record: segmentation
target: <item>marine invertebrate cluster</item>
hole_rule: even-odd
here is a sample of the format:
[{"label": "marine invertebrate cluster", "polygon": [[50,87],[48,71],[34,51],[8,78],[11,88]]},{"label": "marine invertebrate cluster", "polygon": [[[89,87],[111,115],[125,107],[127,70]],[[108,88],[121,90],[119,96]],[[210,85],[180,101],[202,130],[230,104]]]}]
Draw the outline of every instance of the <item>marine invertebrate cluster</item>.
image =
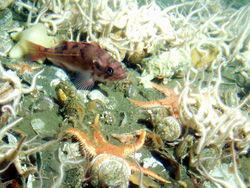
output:
[{"label": "marine invertebrate cluster", "polygon": [[8,1],[1,0],[0,3],[0,10],[4,10],[12,3],[13,3],[14,0],[6,0]]},{"label": "marine invertebrate cluster", "polygon": [[85,105],[83,104],[83,100],[78,96],[75,88],[71,86],[67,83],[62,82],[58,84],[56,88],[57,92],[57,95],[59,99],[59,103],[60,103],[62,107],[61,112],[62,112],[65,119],[64,118],[64,122],[66,122],[72,124],[73,127],[81,126],[85,115]]},{"label": "marine invertebrate cluster", "polygon": [[[232,145],[231,150],[232,154],[231,159],[235,166],[235,151],[240,155],[247,153],[250,147],[249,143],[250,137],[250,120],[246,113],[242,109],[250,97],[249,95],[241,101],[237,106],[229,106],[222,102],[220,95],[220,86],[222,82],[221,69],[227,62],[225,61],[209,75],[209,79],[204,87],[205,77],[204,72],[198,72],[195,70],[190,70],[184,83],[184,87],[180,95],[179,104],[180,118],[180,122],[191,129],[196,131],[196,135],[199,139],[195,139],[193,150],[198,157],[191,162],[198,163],[198,169],[202,175],[203,175],[209,180],[216,184],[219,184],[225,187],[231,187],[226,182],[218,178],[211,176],[203,165],[201,156],[205,149],[212,146],[216,146],[222,154],[218,156],[222,156],[227,145]],[[234,166],[234,172],[237,177],[237,184],[244,184],[242,180],[238,175],[238,169]],[[194,75],[190,78],[193,71],[194,71]],[[203,160],[209,160],[208,158]]]},{"label": "marine invertebrate cluster", "polygon": [[236,145],[238,150],[242,153],[246,153],[249,148],[248,141],[250,136],[248,130],[250,123],[249,119],[244,113],[241,109],[246,103],[250,96],[246,97],[239,105],[230,107],[222,102],[219,92],[219,88],[222,81],[221,73],[221,69],[225,62],[220,65],[217,72],[218,76],[217,80],[213,79],[212,74],[207,84],[207,89],[202,86],[204,79],[204,74],[198,84],[196,92],[192,85],[196,79],[190,80],[190,71],[187,77],[187,79],[183,90],[180,95],[179,105],[180,109],[180,119],[182,122],[184,124],[199,132],[200,141],[196,149],[196,153],[200,153],[203,147],[213,144],[218,145],[221,149],[225,143],[237,139]]},{"label": "marine invertebrate cluster", "polygon": [[[130,52],[128,56],[133,56],[133,50],[138,56],[138,58],[145,56],[142,50],[146,49],[148,53],[155,53],[164,42],[176,39],[173,27],[170,23],[170,15],[166,14],[166,11],[162,11],[160,7],[154,2],[148,5],[142,5],[141,8],[136,0],[130,1],[125,0],[111,2],[98,0],[89,2],[89,1],[84,0],[79,2],[71,1],[67,3],[59,1],[59,3],[51,1],[52,2],[37,1],[36,5],[33,9],[30,2],[15,2],[15,6],[17,6],[19,10],[25,7],[30,11],[30,15],[37,14],[38,15],[34,23],[31,23],[29,19],[27,25],[37,24],[39,22],[43,23],[47,28],[48,33],[54,35],[56,34],[59,28],[64,28],[69,26],[71,29],[71,39],[73,39],[73,32],[78,31],[77,40],[79,40],[82,34],[87,33],[88,39],[93,42],[98,43],[101,47],[106,49],[115,55],[118,61],[122,60],[127,52]],[[50,10],[53,13],[49,13]]]},{"label": "marine invertebrate cluster", "polygon": [[[21,12],[24,8],[29,11],[26,27],[35,26],[39,23],[43,25],[49,35],[56,35],[61,30],[68,28],[68,39],[73,40],[85,40],[96,43],[114,55],[120,61],[126,56],[130,63],[141,63],[142,79],[165,78],[165,82],[174,75],[185,77],[182,91],[177,94],[169,89],[153,86],[164,93],[166,99],[148,102],[130,101],[144,108],[159,107],[167,108],[174,117],[164,117],[159,119],[158,112],[150,111],[151,119],[155,125],[159,125],[155,129],[163,139],[171,142],[179,137],[181,133],[181,126],[187,128],[187,136],[183,139],[183,143],[188,142],[195,157],[191,161],[198,165],[198,169],[203,176],[217,185],[228,187],[228,184],[208,173],[202,162],[205,160],[202,155],[204,151],[210,147],[215,146],[223,153],[230,146],[232,163],[238,184],[242,184],[234,158],[235,153],[240,155],[249,152],[249,118],[242,109],[248,99],[248,97],[239,104],[227,105],[222,102],[219,90],[222,80],[221,72],[227,61],[235,60],[242,62],[243,68],[239,71],[247,81],[249,73],[250,8],[249,4],[237,10],[231,7],[225,7],[218,1],[195,1],[176,4],[166,7],[160,6],[154,1],[141,5],[135,0],[110,1],[106,0],[54,1],[14,1],[15,8]],[[15,87],[23,86],[13,80],[18,76],[11,73],[12,79],[6,76],[0,93],[3,100],[3,108],[16,112],[16,107],[21,95],[26,90],[19,90],[15,92]],[[83,120],[84,111],[82,106],[73,104],[71,98],[63,93],[61,88],[58,91],[61,102],[65,109],[70,109],[66,113],[68,117]],[[208,67],[212,70],[208,81],[193,69],[185,76],[186,71],[190,66],[190,62],[197,69]],[[169,138],[165,136],[168,131],[169,119],[175,123],[177,132]],[[7,100],[6,93],[12,93],[12,90],[16,95]],[[113,117],[103,114],[112,119],[108,122],[113,122]],[[198,90],[192,85],[197,84]],[[194,71],[193,79],[190,73]],[[175,56],[180,57],[178,62]],[[13,108],[8,108],[10,103]],[[188,130],[192,130],[192,136]],[[237,96],[235,101],[240,100]],[[162,61],[157,60],[162,57]]]},{"label": "marine invertebrate cluster", "polygon": [[[175,49],[185,53],[179,54],[182,58],[186,58],[192,51],[199,55],[198,63],[197,65],[197,57],[194,57],[193,63],[197,68],[206,66],[218,58],[224,55],[228,59],[233,59],[244,47],[249,38],[249,15],[250,9],[247,5],[238,10],[230,7],[222,7],[219,1],[201,1],[187,2],[173,5],[166,7],[160,7],[154,0],[147,4],[140,5],[136,0],[108,1],[97,0],[88,2],[87,0],[66,2],[62,1],[44,1],[38,0],[34,6],[31,1],[26,2],[18,1],[14,3],[18,10],[26,9],[30,11],[27,23],[28,26],[34,25],[40,22],[44,24],[49,34],[54,35],[61,29],[70,28],[68,32],[70,40],[74,39],[78,41],[84,36],[84,40],[96,43],[114,55],[118,61],[122,61],[126,54],[131,63],[140,63],[146,55],[150,55],[154,57],[166,53],[170,53]],[[175,69],[168,69],[166,65],[162,66],[162,70],[158,70],[158,63],[145,61],[142,67],[145,73],[149,66],[152,68],[151,72],[150,79],[157,77],[172,77],[175,73],[180,74],[190,66],[190,62],[186,63],[181,62],[173,64],[166,59],[165,62]],[[37,14],[34,22],[32,23],[30,17]]]},{"label": "marine invertebrate cluster", "polygon": [[[0,170],[1,182],[7,185],[13,179],[18,180],[17,184],[21,184],[28,187],[33,183],[35,176],[32,174],[36,173],[41,176],[39,168],[34,161],[37,160],[40,162],[39,156],[34,154],[46,149],[50,145],[59,141],[57,140],[49,141],[45,143],[40,140],[41,136],[35,136],[32,138],[27,139],[27,135],[21,131],[16,129],[19,123],[28,115],[27,110],[24,111],[25,107],[21,106],[23,101],[22,98],[24,94],[28,94],[34,91],[36,87],[36,82],[39,75],[45,70],[43,69],[33,74],[31,84],[28,88],[18,76],[15,71],[7,70],[0,63],[0,103],[1,109],[0,116],[1,114],[0,123],[1,124],[0,131]],[[22,113],[26,112],[23,118],[18,115],[21,108]]]}]

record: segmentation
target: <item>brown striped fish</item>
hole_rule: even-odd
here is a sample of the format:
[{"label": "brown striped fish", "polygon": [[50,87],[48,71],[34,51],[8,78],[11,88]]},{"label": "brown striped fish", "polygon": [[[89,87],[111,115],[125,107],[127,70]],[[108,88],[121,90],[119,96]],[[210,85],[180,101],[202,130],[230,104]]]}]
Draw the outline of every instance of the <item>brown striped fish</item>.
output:
[{"label": "brown striped fish", "polygon": [[74,80],[75,85],[79,89],[91,89],[96,81],[108,82],[109,81],[116,81],[124,79],[128,76],[127,75],[123,68],[121,63],[117,61],[107,52],[99,46],[95,44],[83,42],[76,42],[62,41],[57,45],[51,48],[47,48],[37,44],[27,41],[29,51],[26,56],[27,60],[32,61],[38,60],[46,57],[47,58],[52,61],[53,64],[62,68],[76,73],[76,76]]}]

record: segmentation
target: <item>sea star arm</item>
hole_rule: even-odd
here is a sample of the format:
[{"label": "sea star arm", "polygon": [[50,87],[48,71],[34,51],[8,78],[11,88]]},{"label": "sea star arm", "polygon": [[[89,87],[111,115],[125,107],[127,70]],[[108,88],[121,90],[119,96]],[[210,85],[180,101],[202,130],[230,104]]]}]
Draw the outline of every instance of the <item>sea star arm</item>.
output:
[{"label": "sea star arm", "polygon": [[85,134],[84,134],[80,131],[76,129],[72,128],[71,128],[67,130],[63,133],[62,137],[63,136],[65,136],[69,134],[73,135],[73,138],[75,138],[79,144],[80,145],[80,149],[82,150],[86,150],[86,152],[90,154],[90,155],[94,157],[95,156],[97,155],[96,150],[96,149],[89,140],[86,136]]},{"label": "sea star arm", "polygon": [[172,107],[172,103],[174,102],[170,101],[168,103],[168,99],[165,99],[156,101],[152,101],[144,102],[138,101],[131,99],[128,99],[130,98],[127,99],[133,103],[138,106],[146,109],[160,107]]},{"label": "sea star arm", "polygon": [[152,82],[150,82],[148,83],[154,87],[154,88],[163,93],[166,97],[165,99],[152,101],[144,102],[137,101],[132,99],[127,99],[136,105],[145,109],[147,109],[161,107],[167,108],[173,116],[174,117],[177,119],[179,118],[179,111],[178,106],[179,96],[175,93],[173,89],[168,88],[160,86]]},{"label": "sea star arm", "polygon": [[147,175],[151,177],[155,178],[155,179],[165,183],[171,183],[171,182],[166,180],[160,176],[158,175],[154,172],[148,169],[142,167],[140,168],[136,165],[127,161],[126,161],[129,165],[131,169],[132,172],[140,172],[141,169],[143,172],[143,174]]},{"label": "sea star arm", "polygon": [[22,61],[19,65],[11,64],[11,66],[15,69],[16,69],[20,71],[20,75],[23,75],[26,71],[29,72],[35,72],[32,70],[36,69],[41,68],[41,65],[30,65],[23,62]]},{"label": "sea star arm", "polygon": [[100,144],[107,143],[107,142],[102,135],[102,134],[98,127],[99,123],[99,114],[98,114],[95,119],[94,122],[94,124],[93,131],[94,129],[93,134],[94,142],[98,144]]},{"label": "sea star arm", "polygon": [[163,87],[152,82],[150,82],[148,83],[154,87],[154,88],[163,93],[166,97],[177,96],[175,92],[173,91],[174,90],[166,87]]},{"label": "sea star arm", "polygon": [[138,140],[137,139],[136,143],[126,146],[123,147],[123,155],[124,157],[132,153],[133,153],[138,150],[143,146],[145,139],[146,135],[146,131],[144,130],[140,130],[142,131],[140,136]]}]

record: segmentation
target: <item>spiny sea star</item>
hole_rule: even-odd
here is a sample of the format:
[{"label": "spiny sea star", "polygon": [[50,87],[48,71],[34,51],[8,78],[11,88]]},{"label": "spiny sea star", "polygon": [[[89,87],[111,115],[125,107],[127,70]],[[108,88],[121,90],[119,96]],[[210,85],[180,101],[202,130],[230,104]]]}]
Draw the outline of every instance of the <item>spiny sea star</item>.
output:
[{"label": "spiny sea star", "polygon": [[[81,149],[86,151],[88,153],[93,157],[94,157],[101,154],[109,154],[114,155],[121,158],[128,163],[132,171],[140,171],[140,169],[138,166],[126,160],[125,159],[126,156],[138,150],[143,146],[145,139],[146,135],[146,131],[142,129],[142,132],[138,140],[133,144],[121,147],[119,146],[114,145],[105,140],[100,131],[98,128],[99,119],[99,115],[97,115],[94,121],[94,130],[93,134],[94,144],[92,144],[85,134],[80,131],[80,130],[73,128],[71,128],[65,131],[62,136],[68,135],[69,134],[73,135],[73,138],[75,138],[79,144]],[[170,183],[170,182],[164,179],[152,171],[145,168],[141,168],[143,172],[143,174],[150,176],[162,182],[166,183]]]}]

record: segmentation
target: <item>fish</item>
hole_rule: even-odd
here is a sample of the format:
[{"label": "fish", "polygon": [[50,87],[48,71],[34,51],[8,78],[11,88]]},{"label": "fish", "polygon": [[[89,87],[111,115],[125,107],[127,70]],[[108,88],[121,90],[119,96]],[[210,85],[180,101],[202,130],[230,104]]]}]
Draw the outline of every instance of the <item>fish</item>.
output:
[{"label": "fish", "polygon": [[25,57],[29,61],[35,61],[43,58],[47,58],[55,65],[64,69],[75,73],[75,77],[73,81],[78,90],[84,89],[88,90],[91,89],[96,81],[107,82],[117,81],[125,79],[128,76],[122,66],[121,62],[116,61],[109,53],[96,44],[84,42],[62,41],[58,44],[53,47],[49,48],[39,45],[27,40],[26,43],[29,50]]}]

